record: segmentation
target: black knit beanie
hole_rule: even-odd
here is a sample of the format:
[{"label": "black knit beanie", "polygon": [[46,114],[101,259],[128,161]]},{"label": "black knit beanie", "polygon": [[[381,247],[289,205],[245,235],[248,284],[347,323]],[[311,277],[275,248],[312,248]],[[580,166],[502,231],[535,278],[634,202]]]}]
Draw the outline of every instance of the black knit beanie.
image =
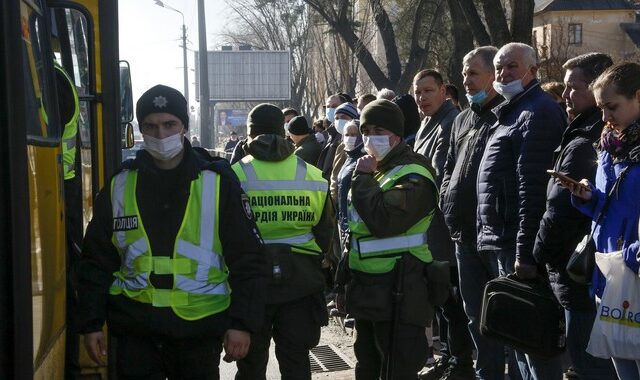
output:
[{"label": "black knit beanie", "polygon": [[372,124],[390,131],[398,136],[403,137],[404,135],[404,115],[398,105],[386,99],[378,99],[367,104],[362,111],[360,118],[360,130],[362,131],[365,125]]},{"label": "black knit beanie", "polygon": [[264,103],[258,105],[251,110],[248,115],[247,124],[248,134],[251,136],[256,136],[264,134],[275,134],[284,137],[284,115],[278,107],[272,104]]},{"label": "black knit beanie", "polygon": [[404,95],[396,96],[392,101],[399,106],[403,113],[405,119],[404,128],[404,136],[405,138],[409,136],[414,135],[418,130],[420,126],[420,120],[417,106],[415,100],[413,96],[409,94]]},{"label": "black knit beanie", "polygon": [[176,89],[162,85],[156,85],[144,93],[139,99],[136,105],[136,116],[138,123],[142,123],[145,117],[152,113],[169,113],[181,120],[185,128],[188,129],[189,117],[187,106],[187,102],[184,96]]},{"label": "black knit beanie", "polygon": [[287,125],[287,127],[289,134],[298,136],[303,135],[309,134],[312,132],[308,125],[307,119],[303,116],[297,116],[292,118]]}]

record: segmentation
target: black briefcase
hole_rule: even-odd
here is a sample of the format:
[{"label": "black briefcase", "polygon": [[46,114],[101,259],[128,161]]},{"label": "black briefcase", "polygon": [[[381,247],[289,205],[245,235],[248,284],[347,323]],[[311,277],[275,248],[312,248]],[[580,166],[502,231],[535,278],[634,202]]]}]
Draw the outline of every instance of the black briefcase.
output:
[{"label": "black briefcase", "polygon": [[523,352],[547,358],[553,357],[564,351],[566,344],[564,309],[557,300],[547,282],[541,279],[533,280],[522,280],[513,275],[509,275],[491,280],[486,284],[482,304],[480,327],[481,334]]}]

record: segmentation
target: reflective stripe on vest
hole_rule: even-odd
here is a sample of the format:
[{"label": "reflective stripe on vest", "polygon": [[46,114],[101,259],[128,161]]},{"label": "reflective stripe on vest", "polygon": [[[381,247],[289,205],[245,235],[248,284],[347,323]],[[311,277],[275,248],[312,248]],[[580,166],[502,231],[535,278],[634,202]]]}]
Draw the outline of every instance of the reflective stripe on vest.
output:
[{"label": "reflective stripe on vest", "polygon": [[326,181],[311,181],[305,180],[307,172],[307,167],[305,162],[301,159],[297,161],[295,180],[258,180],[254,167],[249,163],[240,161],[240,164],[247,178],[247,181],[242,183],[243,188],[248,192],[253,190],[258,191],[281,190],[297,190],[320,191],[326,191],[327,187]]},{"label": "reflective stripe on vest", "polygon": [[308,242],[315,238],[312,233],[307,233],[300,235],[286,238],[276,239],[264,239],[264,244],[288,244],[292,245],[299,244],[303,244]]},{"label": "reflective stripe on vest", "polygon": [[63,167],[65,180],[71,179],[75,177],[76,138],[77,138],[79,113],[80,114],[79,100],[75,84],[73,81],[62,67],[54,61],[54,68],[64,76],[73,94],[74,100],[74,112],[71,119],[65,124],[63,132],[62,141]]},{"label": "reflective stripe on vest", "polygon": [[[368,273],[385,273],[393,269],[395,262],[403,252],[408,252],[424,262],[431,262],[432,258],[427,243],[426,233],[430,224],[433,213],[425,216],[403,233],[398,235],[386,238],[377,238],[372,235],[366,224],[360,217],[351,200],[351,194],[349,194],[348,214],[351,233],[351,244],[349,254],[349,268]],[[435,184],[431,173],[421,165],[409,164],[395,167],[383,174],[375,177],[381,190],[385,191],[391,188],[399,178],[411,174],[421,175]]]},{"label": "reflective stripe on vest", "polygon": [[361,255],[364,255],[389,250],[397,250],[401,249],[406,250],[423,245],[427,243],[427,239],[425,234],[415,234],[413,235],[401,236],[379,239],[373,239],[359,242],[354,239],[352,239],[351,245],[356,244]]},{"label": "reflective stripe on vest", "polygon": [[294,154],[281,161],[261,161],[248,156],[231,166],[240,179],[241,185],[249,197],[252,210],[259,230],[266,244],[287,244],[291,246],[293,252],[305,254],[320,254],[321,250],[315,240],[312,229],[320,219],[325,205],[329,183],[322,177],[320,170],[308,164]]},{"label": "reflective stripe on vest", "polygon": [[[217,216],[219,179],[216,173],[209,171],[202,171],[198,179],[192,181],[190,194],[182,223],[175,242],[173,257],[160,256],[156,257],[152,254],[140,215],[135,197],[137,171],[123,171],[115,176],[112,181],[112,210],[114,221],[113,242],[120,252],[122,260],[120,271],[115,273],[115,278],[110,290],[110,294],[122,294],[140,302],[149,303],[157,307],[171,307],[182,319],[193,320],[217,313],[227,308],[230,302],[230,292],[227,282],[227,269],[222,256],[216,220]],[[149,277],[152,272],[156,274],[174,275],[174,289],[155,289],[149,282]],[[125,230],[116,230],[116,218],[137,218],[135,223],[131,222],[132,227]]]}]

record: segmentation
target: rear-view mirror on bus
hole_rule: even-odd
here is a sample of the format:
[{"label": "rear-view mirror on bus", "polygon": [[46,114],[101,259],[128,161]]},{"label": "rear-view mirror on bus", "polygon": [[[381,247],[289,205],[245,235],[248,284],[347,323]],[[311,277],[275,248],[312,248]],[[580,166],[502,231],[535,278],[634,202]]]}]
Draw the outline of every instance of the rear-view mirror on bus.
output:
[{"label": "rear-view mirror on bus", "polygon": [[120,74],[120,99],[121,121],[122,124],[130,123],[133,119],[133,104],[132,91],[130,67],[129,62],[122,60],[119,62]]}]

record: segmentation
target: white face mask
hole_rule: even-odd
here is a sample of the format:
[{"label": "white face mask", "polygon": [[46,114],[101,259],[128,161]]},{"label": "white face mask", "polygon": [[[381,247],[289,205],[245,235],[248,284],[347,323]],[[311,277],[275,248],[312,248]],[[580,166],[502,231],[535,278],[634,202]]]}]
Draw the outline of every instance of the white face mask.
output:
[{"label": "white face mask", "polygon": [[390,143],[390,139],[388,135],[376,135],[372,136],[363,136],[364,147],[367,153],[372,156],[375,157],[378,162],[382,161],[392,148]]},{"label": "white face mask", "polygon": [[178,133],[163,139],[159,139],[143,134],[144,146],[151,156],[160,161],[167,161],[177,156],[184,149],[182,133]]},{"label": "white face mask", "polygon": [[345,151],[351,151],[356,148],[357,138],[356,136],[344,136],[343,141],[343,143],[345,147]]},{"label": "white face mask", "polygon": [[522,83],[523,78],[527,75],[526,71],[522,78],[510,82],[506,84],[502,84],[501,82],[495,81],[493,83],[493,87],[497,93],[503,96],[506,100],[510,101],[513,98],[525,90]]},{"label": "white face mask", "polygon": [[338,133],[342,135],[344,135],[344,131],[345,127],[348,122],[348,120],[342,119],[336,119],[334,122],[335,127]]}]

